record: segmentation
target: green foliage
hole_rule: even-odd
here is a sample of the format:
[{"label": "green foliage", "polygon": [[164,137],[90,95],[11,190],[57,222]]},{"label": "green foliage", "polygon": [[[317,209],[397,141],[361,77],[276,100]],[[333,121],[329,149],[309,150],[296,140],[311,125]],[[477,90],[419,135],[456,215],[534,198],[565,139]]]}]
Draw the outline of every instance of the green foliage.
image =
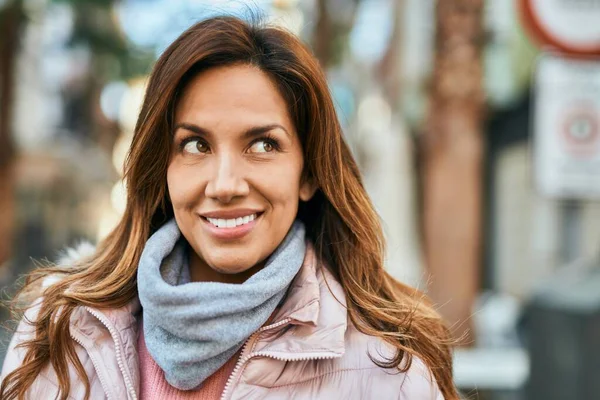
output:
[{"label": "green foliage", "polygon": [[92,55],[96,77],[106,81],[118,79],[126,79],[147,73],[154,57],[151,51],[138,48],[129,42],[120,28],[113,7],[120,1],[114,0],[51,0],[57,3],[66,3],[71,6],[75,16],[75,21],[72,36],[69,43],[72,47],[83,46],[89,49]]},{"label": "green foliage", "polygon": [[117,0],[51,0],[52,2],[57,3],[67,3],[71,5],[76,6],[84,4],[90,4],[96,6],[108,8],[112,7],[115,3],[119,3],[118,2]]}]

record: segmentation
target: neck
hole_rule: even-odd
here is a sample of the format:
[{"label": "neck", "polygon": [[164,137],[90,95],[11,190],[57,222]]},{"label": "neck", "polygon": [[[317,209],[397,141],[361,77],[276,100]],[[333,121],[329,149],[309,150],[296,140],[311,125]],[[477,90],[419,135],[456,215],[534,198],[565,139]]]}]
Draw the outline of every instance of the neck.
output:
[{"label": "neck", "polygon": [[213,282],[239,284],[243,283],[263,267],[264,263],[258,264],[247,270],[234,274],[229,274],[217,271],[209,266],[209,265],[190,248],[189,254],[190,282]]}]

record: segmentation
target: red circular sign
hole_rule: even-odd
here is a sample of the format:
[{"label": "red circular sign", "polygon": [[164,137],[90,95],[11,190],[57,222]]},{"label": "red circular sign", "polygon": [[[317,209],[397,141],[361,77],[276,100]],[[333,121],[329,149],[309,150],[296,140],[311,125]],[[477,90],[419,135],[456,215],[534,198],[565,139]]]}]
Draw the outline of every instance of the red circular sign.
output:
[{"label": "red circular sign", "polygon": [[521,18],[524,26],[534,40],[543,45],[552,47],[558,50],[569,54],[583,56],[595,56],[600,55],[600,0],[573,0],[569,2],[562,0],[519,0],[519,5]]}]

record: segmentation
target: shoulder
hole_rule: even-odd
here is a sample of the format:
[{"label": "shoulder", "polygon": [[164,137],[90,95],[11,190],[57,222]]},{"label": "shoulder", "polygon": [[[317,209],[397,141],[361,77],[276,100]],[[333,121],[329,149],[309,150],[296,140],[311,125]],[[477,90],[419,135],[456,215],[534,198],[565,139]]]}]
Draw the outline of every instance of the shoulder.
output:
[{"label": "shoulder", "polygon": [[[4,381],[6,376],[24,364],[29,348],[24,346],[25,343],[35,339],[35,323],[38,319],[43,302],[43,298],[38,298],[25,312],[9,344],[4,360],[0,377],[0,382]],[[59,379],[53,364],[47,363],[38,373],[28,389],[25,397],[34,399],[43,398],[57,398],[58,394]],[[84,369],[85,373],[88,377],[92,398],[98,398],[93,395],[103,393],[99,379],[91,359],[86,350],[80,344],[74,343],[75,353]],[[71,384],[71,391],[67,399],[83,398],[85,388],[73,364],[69,362],[67,371]]]},{"label": "shoulder", "polygon": [[27,349],[26,349],[19,345],[34,338],[35,332],[33,323],[36,321],[43,299],[39,298],[26,310],[9,344],[4,360],[2,370],[0,377],[1,382],[5,376],[20,366],[24,359]]},{"label": "shoulder", "polygon": [[423,400],[443,400],[443,396],[429,367],[419,357],[413,356],[410,366],[405,372],[400,372],[396,369],[387,369],[379,367],[372,361],[386,361],[395,355],[397,349],[378,337],[369,336],[359,331],[349,320],[346,335],[346,350],[344,356],[339,360],[341,368],[359,371],[371,382],[376,382],[378,390],[394,393],[398,393],[398,399]]},{"label": "shoulder", "polygon": [[[37,319],[44,300],[43,293],[46,288],[59,281],[62,277],[58,275],[49,275],[44,278],[39,288],[27,296],[31,302],[20,321],[13,335],[8,347],[3,363],[0,379],[1,382],[5,376],[20,366],[24,359],[27,349],[20,345],[30,340],[34,339],[35,331],[34,323]],[[72,248],[66,248],[60,254],[56,264],[64,266],[70,265],[81,259],[89,256],[93,254],[95,250],[94,246],[88,242],[82,242]]]},{"label": "shoulder", "polygon": [[[348,371],[352,379],[356,379],[355,385],[364,390],[375,390],[379,393],[398,394],[392,398],[416,400],[443,400],[443,396],[429,367],[418,357],[413,357],[409,368],[405,372],[400,372],[396,369],[385,369],[375,364],[372,360],[384,362],[393,358],[396,354],[396,348],[378,337],[370,336],[358,330],[345,311],[347,323],[346,330],[344,334],[344,355],[340,358],[332,360],[323,360],[322,364],[329,364],[330,369],[336,371]],[[319,279],[321,294],[326,299],[332,296],[342,301],[345,307],[345,296],[341,285],[327,266],[322,265],[320,269],[323,273],[323,279]]]}]

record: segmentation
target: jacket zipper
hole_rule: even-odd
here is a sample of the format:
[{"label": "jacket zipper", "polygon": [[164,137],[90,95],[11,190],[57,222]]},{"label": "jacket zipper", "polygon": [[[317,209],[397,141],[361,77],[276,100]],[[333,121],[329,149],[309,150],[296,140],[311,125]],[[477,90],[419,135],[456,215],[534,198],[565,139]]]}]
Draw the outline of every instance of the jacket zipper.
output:
[{"label": "jacket zipper", "polygon": [[85,309],[97,318],[109,331],[112,337],[115,342],[115,352],[118,366],[120,371],[124,378],[126,387],[129,394],[132,400],[137,400],[137,396],[134,389],[128,372],[123,363],[121,355],[121,344],[117,334],[110,324],[102,314],[96,311],[91,308],[86,306]]},{"label": "jacket zipper", "polygon": [[[335,355],[324,355],[302,356],[295,357],[291,356],[286,357],[276,356],[267,352],[252,352],[252,349],[255,343],[254,339],[261,333],[267,330],[273,329],[291,322],[290,317],[274,324],[262,327],[253,334],[246,342],[242,348],[242,351],[234,369],[228,379],[221,397],[221,400],[226,400],[232,385],[239,372],[244,365],[246,363],[251,359],[258,356],[262,356],[284,361],[302,361],[307,360],[330,359],[339,357]],[[249,346],[251,351],[246,355],[243,354]]]},{"label": "jacket zipper", "polygon": [[[108,400],[112,399],[111,398],[109,394],[109,392],[107,388],[108,387],[103,379],[102,375],[97,372],[99,380]],[[100,370],[99,369],[99,365],[96,358],[89,352],[88,351],[88,355],[96,371]],[[74,340],[81,346],[85,349],[86,348],[82,342],[71,333],[71,338]]]},{"label": "jacket zipper", "polygon": [[225,387],[221,396],[221,400],[225,400],[227,394],[232,383],[234,376],[236,375],[242,364],[242,358],[244,355],[244,353],[252,340],[254,337],[254,333],[245,343],[242,348],[242,351],[238,360],[235,366],[226,383]]}]

